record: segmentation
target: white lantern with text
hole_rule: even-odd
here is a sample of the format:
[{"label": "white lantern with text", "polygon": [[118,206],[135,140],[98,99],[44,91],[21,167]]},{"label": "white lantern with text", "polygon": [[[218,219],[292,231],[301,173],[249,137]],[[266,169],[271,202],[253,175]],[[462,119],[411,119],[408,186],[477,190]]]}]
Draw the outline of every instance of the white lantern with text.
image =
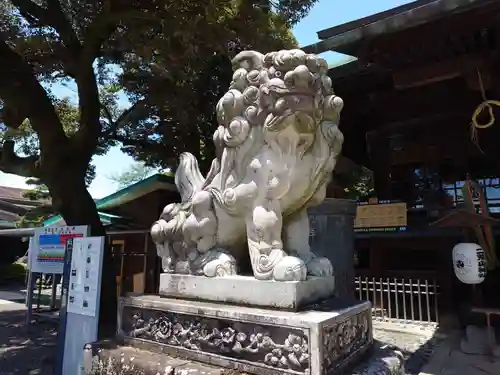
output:
[{"label": "white lantern with text", "polygon": [[486,267],[485,252],[478,244],[472,243],[460,243],[454,246],[452,256],[455,275],[460,281],[466,284],[480,284],[485,280],[486,274]]}]

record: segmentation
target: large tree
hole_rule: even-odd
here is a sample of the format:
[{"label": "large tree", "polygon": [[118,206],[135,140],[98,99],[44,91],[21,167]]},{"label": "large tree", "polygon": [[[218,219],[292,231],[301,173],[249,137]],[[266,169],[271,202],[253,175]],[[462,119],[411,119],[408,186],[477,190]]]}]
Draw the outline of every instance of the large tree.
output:
[{"label": "large tree", "polygon": [[[92,235],[105,235],[93,200],[86,188],[86,178],[93,155],[120,141],[132,152],[148,161],[146,152],[155,155],[149,164],[158,163],[164,152],[167,163],[181,151],[187,149],[211,158],[208,139],[213,131],[213,102],[226,88],[230,75],[229,59],[238,49],[247,48],[266,50],[295,44],[288,27],[304,15],[315,1],[291,0],[270,1],[256,0],[63,0],[4,0],[0,4],[0,131],[20,129],[28,123],[36,137],[36,152],[28,152],[18,145],[14,136],[5,137],[0,146],[0,171],[39,179],[49,190],[55,210],[61,213],[68,225],[90,224]],[[116,314],[115,282],[111,253],[105,251],[100,323],[112,329]],[[60,103],[55,85],[70,81],[77,94],[76,115],[71,130],[64,126],[66,112],[59,111]],[[133,105],[120,113],[116,93],[124,86]]]},{"label": "large tree", "polygon": [[212,137],[217,125],[215,106],[220,97],[226,92],[232,77],[231,58],[243,49],[255,49],[263,53],[284,48],[292,48],[298,46],[291,32],[291,26],[305,16],[315,1],[306,0],[258,1],[230,1],[218,8],[213,4],[204,10],[209,16],[209,22],[219,26],[207,28],[201,24],[207,21],[199,17],[191,19],[190,33],[182,32],[175,33],[166,42],[162,34],[141,35],[138,42],[142,47],[135,50],[135,54],[129,54],[121,61],[122,73],[119,78],[130,100],[142,106],[119,128],[114,137],[124,143],[124,151],[151,166],[175,168],[180,152],[189,151],[199,159],[201,170],[207,171],[215,153]]}]

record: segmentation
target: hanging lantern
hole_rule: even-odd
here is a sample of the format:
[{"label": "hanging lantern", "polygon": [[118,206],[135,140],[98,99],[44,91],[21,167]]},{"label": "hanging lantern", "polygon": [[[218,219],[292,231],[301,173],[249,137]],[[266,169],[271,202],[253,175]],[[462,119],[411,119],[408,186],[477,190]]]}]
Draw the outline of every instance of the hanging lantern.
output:
[{"label": "hanging lantern", "polygon": [[454,246],[452,256],[454,269],[456,277],[462,282],[466,284],[479,284],[483,282],[486,276],[486,267],[485,252],[480,246],[474,243],[460,243]]}]

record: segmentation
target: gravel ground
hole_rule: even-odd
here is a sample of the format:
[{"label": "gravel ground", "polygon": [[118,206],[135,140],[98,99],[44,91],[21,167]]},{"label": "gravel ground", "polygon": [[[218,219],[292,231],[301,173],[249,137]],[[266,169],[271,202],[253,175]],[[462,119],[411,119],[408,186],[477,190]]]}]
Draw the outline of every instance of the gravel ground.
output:
[{"label": "gravel ground", "polygon": [[[56,327],[53,323],[39,322],[30,326],[29,331],[24,324],[25,311],[0,311],[0,375],[52,375],[56,346]],[[405,355],[407,375],[418,375],[424,365],[432,354],[436,341],[425,336],[408,333],[375,329],[374,337],[378,345],[392,347],[401,351]]]},{"label": "gravel ground", "polygon": [[32,325],[27,330],[24,323],[25,315],[25,311],[20,310],[16,311],[0,311],[0,375],[51,375],[53,371],[54,360],[56,347],[56,326],[52,323],[39,322]]},{"label": "gravel ground", "polygon": [[382,330],[374,330],[374,339],[382,346],[387,345],[402,352],[406,360],[405,365],[406,375],[418,375],[433,353],[436,344],[438,340],[434,337],[414,334],[410,333]]}]

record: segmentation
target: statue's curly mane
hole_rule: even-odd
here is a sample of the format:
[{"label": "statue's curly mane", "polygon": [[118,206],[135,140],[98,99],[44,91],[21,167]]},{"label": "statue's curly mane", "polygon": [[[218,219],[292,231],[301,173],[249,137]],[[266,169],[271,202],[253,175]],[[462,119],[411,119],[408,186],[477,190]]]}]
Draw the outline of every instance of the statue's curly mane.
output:
[{"label": "statue's curly mane", "polygon": [[[327,108],[335,106],[327,100],[333,95],[331,79],[326,75],[328,68],[326,61],[318,56],[307,54],[300,50],[285,50],[277,52],[272,52],[265,55],[252,51],[245,51],[237,55],[233,60],[235,70],[229,90],[219,101],[216,107],[219,128],[215,136],[220,143],[228,147],[235,147],[245,140],[251,126],[263,125],[270,114],[277,116],[296,111],[307,111],[316,118],[323,116],[323,112],[329,112]],[[287,94],[300,94],[317,100],[317,102],[310,102],[296,103],[286,100]],[[266,130],[273,131],[281,129],[266,125]]]},{"label": "statue's curly mane", "polygon": [[[252,158],[261,150],[264,143],[275,144],[276,135],[290,125],[283,120],[292,115],[296,117],[293,126],[302,139],[302,149],[301,154],[305,153],[314,142],[318,125],[322,121],[337,121],[343,102],[333,94],[331,79],[326,75],[328,68],[326,61],[315,55],[307,54],[300,50],[283,50],[264,55],[254,51],[243,51],[233,59],[234,75],[228,91],[215,106],[219,125],[214,134],[213,139],[216,150],[216,157],[206,178],[199,173],[198,164],[193,155],[186,153],[182,154],[176,177],[176,183],[181,194],[183,202],[188,202],[196,191],[205,189],[211,191],[215,199],[231,211],[231,203],[223,195],[226,188],[238,186]],[[337,137],[337,134],[324,134],[325,138]],[[236,177],[227,181],[231,173]]]},{"label": "statue's curly mane", "polygon": [[[239,150],[239,163],[233,167],[239,169],[245,168],[251,157],[260,147],[260,141],[269,133],[280,132],[286,125],[286,121],[280,121],[290,114],[301,114],[303,120],[296,130],[302,134],[310,134],[306,139],[308,145],[312,144],[318,120],[338,116],[338,103],[334,103],[334,98],[331,79],[326,75],[328,68],[326,61],[315,55],[307,54],[300,50],[284,50],[264,55],[254,51],[243,51],[233,59],[234,73],[228,92],[220,99],[216,107],[217,117],[219,126],[214,135],[214,141],[219,161],[215,167],[219,169],[223,160],[223,150],[228,148],[233,149],[242,145]],[[291,94],[303,95],[303,100],[298,101]],[[209,175],[215,175],[215,170]]]}]

